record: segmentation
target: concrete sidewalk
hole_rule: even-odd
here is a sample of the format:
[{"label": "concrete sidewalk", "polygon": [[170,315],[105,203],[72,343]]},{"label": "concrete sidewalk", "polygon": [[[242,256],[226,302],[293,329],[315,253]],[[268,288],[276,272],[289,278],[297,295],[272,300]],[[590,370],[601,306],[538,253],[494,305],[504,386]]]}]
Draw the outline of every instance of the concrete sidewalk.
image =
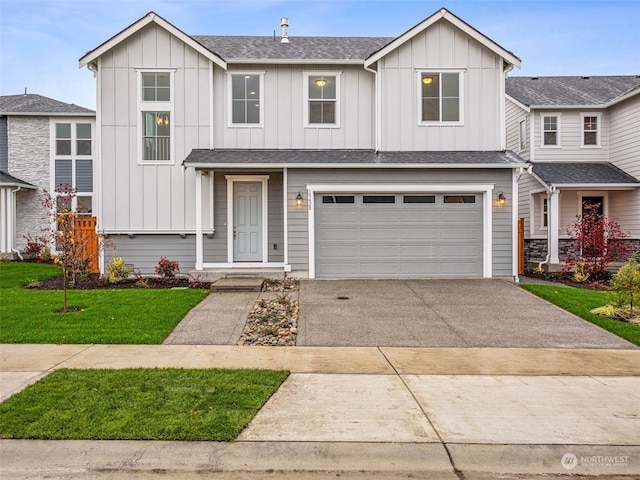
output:
[{"label": "concrete sidewalk", "polygon": [[1,345],[1,371],[2,399],[57,368],[117,368],[140,367],[231,368],[253,367],[291,370],[292,374],[234,443],[226,444],[207,442],[113,442],[1,440],[1,478],[149,478],[161,472],[176,478],[281,478],[324,478],[340,473],[343,478],[423,478],[453,479],[490,478],[509,475],[512,479],[575,474],[614,478],[640,476],[640,350],[566,349],[441,349],[355,347],[351,348],[198,346],[176,345],[134,346],[89,345]]}]

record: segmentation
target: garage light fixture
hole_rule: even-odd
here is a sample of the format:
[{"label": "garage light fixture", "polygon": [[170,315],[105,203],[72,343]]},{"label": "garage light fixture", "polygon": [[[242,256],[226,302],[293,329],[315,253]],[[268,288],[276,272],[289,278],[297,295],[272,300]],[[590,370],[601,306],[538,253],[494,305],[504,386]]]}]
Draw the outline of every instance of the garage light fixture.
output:
[{"label": "garage light fixture", "polygon": [[498,205],[501,206],[505,206],[506,202],[506,198],[503,193],[504,192],[499,192],[498,197]]},{"label": "garage light fixture", "polygon": [[302,206],[303,202],[303,198],[300,192],[298,192],[298,193],[295,200],[296,200],[296,204],[298,207]]}]

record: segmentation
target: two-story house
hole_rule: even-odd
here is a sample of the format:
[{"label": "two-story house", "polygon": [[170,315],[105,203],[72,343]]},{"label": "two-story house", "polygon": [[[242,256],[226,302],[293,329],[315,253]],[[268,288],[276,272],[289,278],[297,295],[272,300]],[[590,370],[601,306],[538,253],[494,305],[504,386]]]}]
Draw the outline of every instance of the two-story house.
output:
[{"label": "two-story house", "polygon": [[507,146],[532,163],[531,172],[520,179],[519,208],[521,216],[525,218],[525,249],[528,260],[546,263],[551,270],[558,270],[572,243],[567,229],[582,212],[584,202],[600,204],[600,212],[617,219],[624,231],[628,232],[636,250],[640,250],[640,141],[640,76],[630,76],[552,77],[509,77],[506,83],[506,96]]},{"label": "two-story house", "polygon": [[519,58],[443,8],[396,38],[360,37],[289,37],[285,18],[281,37],[190,36],[152,12],[79,59],[95,74],[97,83],[98,187],[98,230],[114,244],[118,255],[145,273],[152,272],[161,255],[180,262],[181,270],[272,268],[314,278],[473,277],[513,277],[516,273],[517,180],[528,164],[505,147],[505,76],[520,63]]},{"label": "two-story house", "polygon": [[26,237],[37,238],[43,234],[42,230],[50,227],[48,213],[43,204],[45,190],[53,194],[56,187],[61,184],[76,187],[77,193],[73,207],[78,209],[83,215],[91,215],[94,198],[94,157],[96,150],[95,111],[35,94],[25,94],[0,96],[0,256],[10,258],[19,255],[26,245]]}]

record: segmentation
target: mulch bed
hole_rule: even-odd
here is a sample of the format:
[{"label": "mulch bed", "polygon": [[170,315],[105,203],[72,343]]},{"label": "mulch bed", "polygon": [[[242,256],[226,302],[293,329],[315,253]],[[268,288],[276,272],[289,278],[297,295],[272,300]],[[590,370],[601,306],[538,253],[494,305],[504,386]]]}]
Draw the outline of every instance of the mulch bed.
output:
[{"label": "mulch bed", "polygon": [[[73,290],[114,289],[134,289],[139,288],[168,289],[177,287],[210,289],[210,282],[192,282],[188,278],[180,277],[164,280],[158,277],[144,277],[144,283],[137,279],[130,279],[117,283],[110,283],[101,278],[99,274],[91,274],[89,275],[80,275],[74,284],[68,281],[67,288]],[[24,287],[25,288],[37,290],[63,290],[63,277],[57,277],[52,279],[40,281],[35,284],[31,284]]]},{"label": "mulch bed", "polygon": [[605,291],[609,289],[609,281],[581,282],[576,282],[571,279],[571,277],[560,274],[537,273],[529,271],[524,275],[527,277],[539,279],[562,284],[570,287],[600,291]]}]

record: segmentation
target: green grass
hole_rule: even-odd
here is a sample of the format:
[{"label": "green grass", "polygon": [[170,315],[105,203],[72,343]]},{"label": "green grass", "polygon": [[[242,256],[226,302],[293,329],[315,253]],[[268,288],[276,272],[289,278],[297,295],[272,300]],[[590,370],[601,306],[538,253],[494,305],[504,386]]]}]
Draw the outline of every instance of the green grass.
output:
[{"label": "green grass", "polygon": [[55,313],[63,307],[63,292],[58,290],[46,291],[22,289],[22,285],[60,275],[60,269],[47,265],[3,261],[0,265],[0,343],[65,343],[122,344],[160,344],[188,312],[208,295],[208,290],[194,289],[174,290],[136,289],[74,290],[68,291],[68,306],[81,311],[66,313]]},{"label": "green grass", "polygon": [[123,370],[58,370],[0,404],[0,438],[40,439],[135,440],[182,440],[233,441],[258,411],[288,376],[288,372],[263,370],[195,370],[173,369],[127,369]]},{"label": "green grass", "polygon": [[638,326],[596,315],[591,313],[590,310],[607,304],[609,295],[605,292],[549,285],[527,284],[523,284],[521,287],[550,302],[630,342],[640,346],[640,326]]}]

